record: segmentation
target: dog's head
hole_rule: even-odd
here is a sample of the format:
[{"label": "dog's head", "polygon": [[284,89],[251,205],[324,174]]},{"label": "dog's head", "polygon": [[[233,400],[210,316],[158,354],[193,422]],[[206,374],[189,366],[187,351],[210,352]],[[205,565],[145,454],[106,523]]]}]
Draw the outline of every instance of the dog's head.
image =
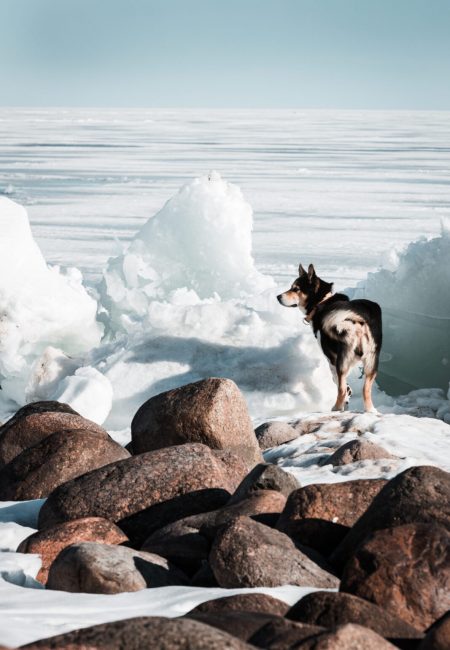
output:
[{"label": "dog's head", "polygon": [[318,277],[312,264],[308,265],[308,272],[303,267],[301,263],[299,266],[299,276],[293,283],[290,289],[277,296],[277,298],[281,305],[288,307],[297,307],[305,311],[308,315],[315,307],[332,289],[333,283],[326,282]]}]

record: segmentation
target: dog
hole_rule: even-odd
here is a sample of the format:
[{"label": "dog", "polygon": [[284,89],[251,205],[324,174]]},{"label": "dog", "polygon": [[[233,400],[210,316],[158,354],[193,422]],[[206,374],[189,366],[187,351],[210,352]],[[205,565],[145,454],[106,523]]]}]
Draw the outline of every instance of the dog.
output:
[{"label": "dog", "polygon": [[290,289],[277,296],[279,303],[286,307],[297,307],[305,312],[305,322],[311,323],[315,337],[319,332],[321,347],[335,373],[338,390],[337,398],[332,410],[343,411],[352,391],[347,384],[347,375],[355,364],[362,363],[365,378],[363,389],[364,410],[370,412],[376,412],[372,400],[372,386],[377,374],[382,341],[382,315],[380,306],[376,303],[365,299],[350,300],[347,295],[339,293],[332,294],[333,283],[328,283],[317,276],[314,266],[310,264],[307,272],[300,263],[299,268],[299,276],[293,283]]}]

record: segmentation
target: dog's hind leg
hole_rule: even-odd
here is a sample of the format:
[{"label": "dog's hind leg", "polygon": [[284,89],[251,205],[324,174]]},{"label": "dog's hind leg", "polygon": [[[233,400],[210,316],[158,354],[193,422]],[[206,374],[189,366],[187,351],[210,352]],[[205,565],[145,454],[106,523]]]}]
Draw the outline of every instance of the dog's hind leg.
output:
[{"label": "dog's hind leg", "polygon": [[376,413],[377,411],[374,406],[372,400],[372,387],[376,377],[376,371],[372,371],[371,373],[366,373],[363,388],[363,393],[364,411],[369,412]]},{"label": "dog's hind leg", "polygon": [[[336,368],[330,360],[327,361],[329,361],[329,365],[332,375],[333,381],[336,385],[337,389],[339,386],[339,382],[338,375],[336,369]],[[346,387],[346,391],[345,404],[348,405],[350,398],[352,395],[352,391],[351,387],[347,384]]]},{"label": "dog's hind leg", "polygon": [[347,383],[347,376],[350,370],[349,356],[344,349],[337,359],[336,366],[337,384],[338,392],[336,402],[332,410],[335,411],[345,411],[345,406],[348,400]]}]

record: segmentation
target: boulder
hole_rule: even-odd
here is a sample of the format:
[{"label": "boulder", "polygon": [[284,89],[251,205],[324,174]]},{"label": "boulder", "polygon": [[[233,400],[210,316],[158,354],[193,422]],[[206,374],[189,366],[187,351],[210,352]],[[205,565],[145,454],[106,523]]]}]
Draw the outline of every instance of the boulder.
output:
[{"label": "boulder", "polygon": [[394,459],[399,458],[389,453],[382,447],[367,440],[356,439],[348,442],[340,447],[330,456],[320,464],[325,465],[330,464],[334,466],[339,466],[365,460]]},{"label": "boulder", "polygon": [[422,524],[414,523],[377,531],[368,537],[356,550],[344,568],[340,591],[351,593],[381,606],[419,630],[424,630],[446,612],[450,607],[450,532],[438,524]]},{"label": "boulder", "polygon": [[285,531],[298,547],[307,547],[321,554],[323,558],[326,558],[334,551],[344,538],[350,529],[349,527],[328,521],[319,519],[306,519],[293,521]]},{"label": "boulder", "polygon": [[42,565],[35,579],[46,585],[50,565],[59,553],[66,547],[76,543],[88,541],[101,542],[105,544],[121,544],[128,541],[126,535],[116,526],[108,520],[98,517],[89,517],[67,522],[46,530],[36,532],[21,542],[17,549],[17,553],[29,553],[41,555]]},{"label": "boulder", "polygon": [[219,528],[238,516],[243,515],[253,517],[258,519],[273,515],[277,518],[285,503],[285,498],[281,493],[267,490],[252,493],[248,498],[235,504],[227,505],[217,510],[194,515],[174,522],[152,533],[143,544],[142,549],[151,552],[159,554],[181,566],[188,572],[199,570],[201,561],[208,559],[211,542]]},{"label": "boulder", "polygon": [[290,607],[283,601],[263,593],[248,593],[246,594],[239,594],[210,600],[200,604],[190,611],[187,615],[188,616],[196,612],[201,613],[218,613],[235,611],[242,612],[254,612],[272,615],[273,616],[284,616]]},{"label": "boulder", "polygon": [[173,567],[163,558],[154,554],[138,551],[127,547],[91,542],[83,542],[64,548],[50,566],[46,588],[77,593],[113,594],[117,593],[138,591],[150,587],[160,587],[172,585],[185,585],[189,582],[180,570]]},{"label": "boulder", "polygon": [[387,482],[382,479],[358,479],[358,480],[329,484],[311,484],[291,492],[284,509],[277,523],[277,529],[287,534],[298,543],[312,547],[327,556],[338,546],[348,533],[349,529],[365,511],[378,493]]},{"label": "boulder", "polygon": [[191,586],[201,587],[208,588],[214,588],[219,586],[210,566],[207,561],[203,561],[199,569],[191,579]]},{"label": "boulder", "polygon": [[279,617],[268,622],[257,631],[253,636],[248,639],[248,642],[257,647],[263,648],[266,650],[288,650],[292,648],[297,648],[301,642],[324,631],[324,628],[317,626],[300,623],[288,620],[284,618]]},{"label": "boulder", "polygon": [[199,571],[203,563],[208,558],[210,549],[210,541],[198,531],[200,527],[197,523],[197,518],[202,515],[194,515],[189,517],[173,522],[154,532],[146,539],[142,546],[142,550],[158,554],[164,557],[179,566],[190,575]]},{"label": "boulder", "polygon": [[203,613],[197,612],[188,614],[187,617],[226,632],[232,630],[233,636],[247,642],[259,629],[274,618],[271,614],[243,611],[225,611],[221,612],[211,612]]},{"label": "boulder", "polygon": [[38,648],[60,650],[64,648],[75,650],[140,650],[144,648],[154,648],[160,650],[214,650],[250,650],[251,646],[222,631],[199,622],[186,618],[141,617],[101,624],[73,631],[37,641],[22,647],[31,650],[37,650]]},{"label": "boulder", "polygon": [[387,481],[383,479],[359,479],[355,480],[330,484],[311,484],[296,490],[290,494],[278,525],[280,530],[286,530],[292,521],[314,518],[333,522],[344,526],[351,527],[365,511],[382,488],[386,485]]},{"label": "boulder", "polygon": [[0,470],[0,500],[28,500],[46,497],[58,486],[89,471],[129,457],[129,453],[108,436],[103,437],[89,431],[78,430],[55,433],[46,437],[32,447],[26,449]]},{"label": "boulder", "polygon": [[278,491],[287,498],[292,492],[300,487],[296,477],[277,466],[262,463],[255,466],[242,481],[231,498],[230,503],[235,503],[249,496],[256,491],[265,490]]},{"label": "boulder", "polygon": [[392,479],[386,484],[374,499],[366,511],[355,524],[329,559],[337,569],[341,569],[358,545],[373,531],[408,523],[419,522],[426,523],[435,522],[450,528],[450,474],[436,467],[426,466],[417,466],[409,468]]},{"label": "boulder", "polygon": [[321,633],[317,635],[309,637],[299,644],[295,646],[298,650],[395,650],[395,646],[371,630],[356,624],[345,624],[333,630]]},{"label": "boulder", "polygon": [[[234,491],[246,472],[245,465],[236,458],[232,467],[229,455],[225,456],[227,462],[223,461],[223,454],[218,454],[206,446],[197,443],[176,446],[137,455],[92,471],[60,486],[50,494],[39,514],[39,528],[47,528],[63,522],[83,517],[100,516],[119,524],[130,538],[128,530],[135,531],[139,522],[138,514],[146,510],[146,520],[150,521],[152,507],[171,501],[173,520],[223,505]],[[150,533],[141,528],[138,536],[143,542]],[[138,521],[133,521],[134,514]]]},{"label": "boulder", "polygon": [[227,449],[239,456],[251,467],[262,460],[262,456],[253,429],[244,397],[234,382],[228,379],[218,378],[208,378],[160,394],[150,399],[141,406],[135,415],[131,425],[133,453],[138,454],[174,445],[199,442],[213,449]]},{"label": "boulder", "polygon": [[[24,450],[37,444],[48,436],[62,431],[73,430],[84,430],[106,438],[108,434],[102,427],[76,413],[66,405],[60,404],[60,410],[54,410],[59,403],[51,402],[39,402],[37,411],[35,405],[31,404],[17,412],[11,419],[0,428],[0,468],[10,462]],[[46,404],[50,410],[39,410],[45,409]]]},{"label": "boulder", "polygon": [[261,424],[255,429],[255,433],[260,449],[263,450],[278,446],[296,439],[299,435],[291,425],[286,422],[276,421],[272,421]]},{"label": "boulder", "polygon": [[286,615],[288,619],[311,625],[317,625],[326,628],[333,628],[348,623],[358,624],[371,629],[382,637],[396,639],[420,639],[423,635],[416,629],[387,610],[367,601],[350,594],[339,592],[316,591],[305,596],[288,610]]},{"label": "boulder", "polygon": [[338,584],[338,579],[321,568],[295,547],[289,537],[247,517],[238,517],[222,528],[217,534],[213,543],[209,559],[211,567],[219,585],[226,588],[257,587],[273,587],[288,584],[312,587],[335,588]]},{"label": "boulder", "polygon": [[418,648],[418,650],[448,650],[450,647],[450,611],[449,611],[429,628],[423,641]]}]

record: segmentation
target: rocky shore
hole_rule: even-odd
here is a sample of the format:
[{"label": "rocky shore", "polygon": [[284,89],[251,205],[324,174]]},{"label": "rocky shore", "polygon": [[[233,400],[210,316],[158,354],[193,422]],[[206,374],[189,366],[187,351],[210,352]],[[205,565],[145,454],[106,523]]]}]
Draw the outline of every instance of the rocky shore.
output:
[{"label": "rocky shore", "polygon": [[[59,402],[39,402],[25,406],[0,428],[0,501],[47,498],[39,514],[39,530],[21,542],[17,552],[39,554],[43,562],[37,578],[49,590],[96,594],[114,594],[175,585],[232,589],[296,585],[314,589],[291,607],[274,597],[255,592],[207,601],[180,618],[140,617],[87,627],[22,646],[28,648],[192,649],[241,648],[343,650],[398,648],[424,650],[450,648],[450,474],[434,466],[411,466],[390,480],[378,478],[300,485],[294,476],[274,464],[264,463],[262,451],[310,434],[310,428],[268,421],[254,431],[244,398],[232,380],[210,378],[154,396],[138,408],[131,425],[132,440],[125,450],[103,429]],[[376,443],[354,437],[320,461],[336,468],[362,460],[393,459],[393,454]]]}]

